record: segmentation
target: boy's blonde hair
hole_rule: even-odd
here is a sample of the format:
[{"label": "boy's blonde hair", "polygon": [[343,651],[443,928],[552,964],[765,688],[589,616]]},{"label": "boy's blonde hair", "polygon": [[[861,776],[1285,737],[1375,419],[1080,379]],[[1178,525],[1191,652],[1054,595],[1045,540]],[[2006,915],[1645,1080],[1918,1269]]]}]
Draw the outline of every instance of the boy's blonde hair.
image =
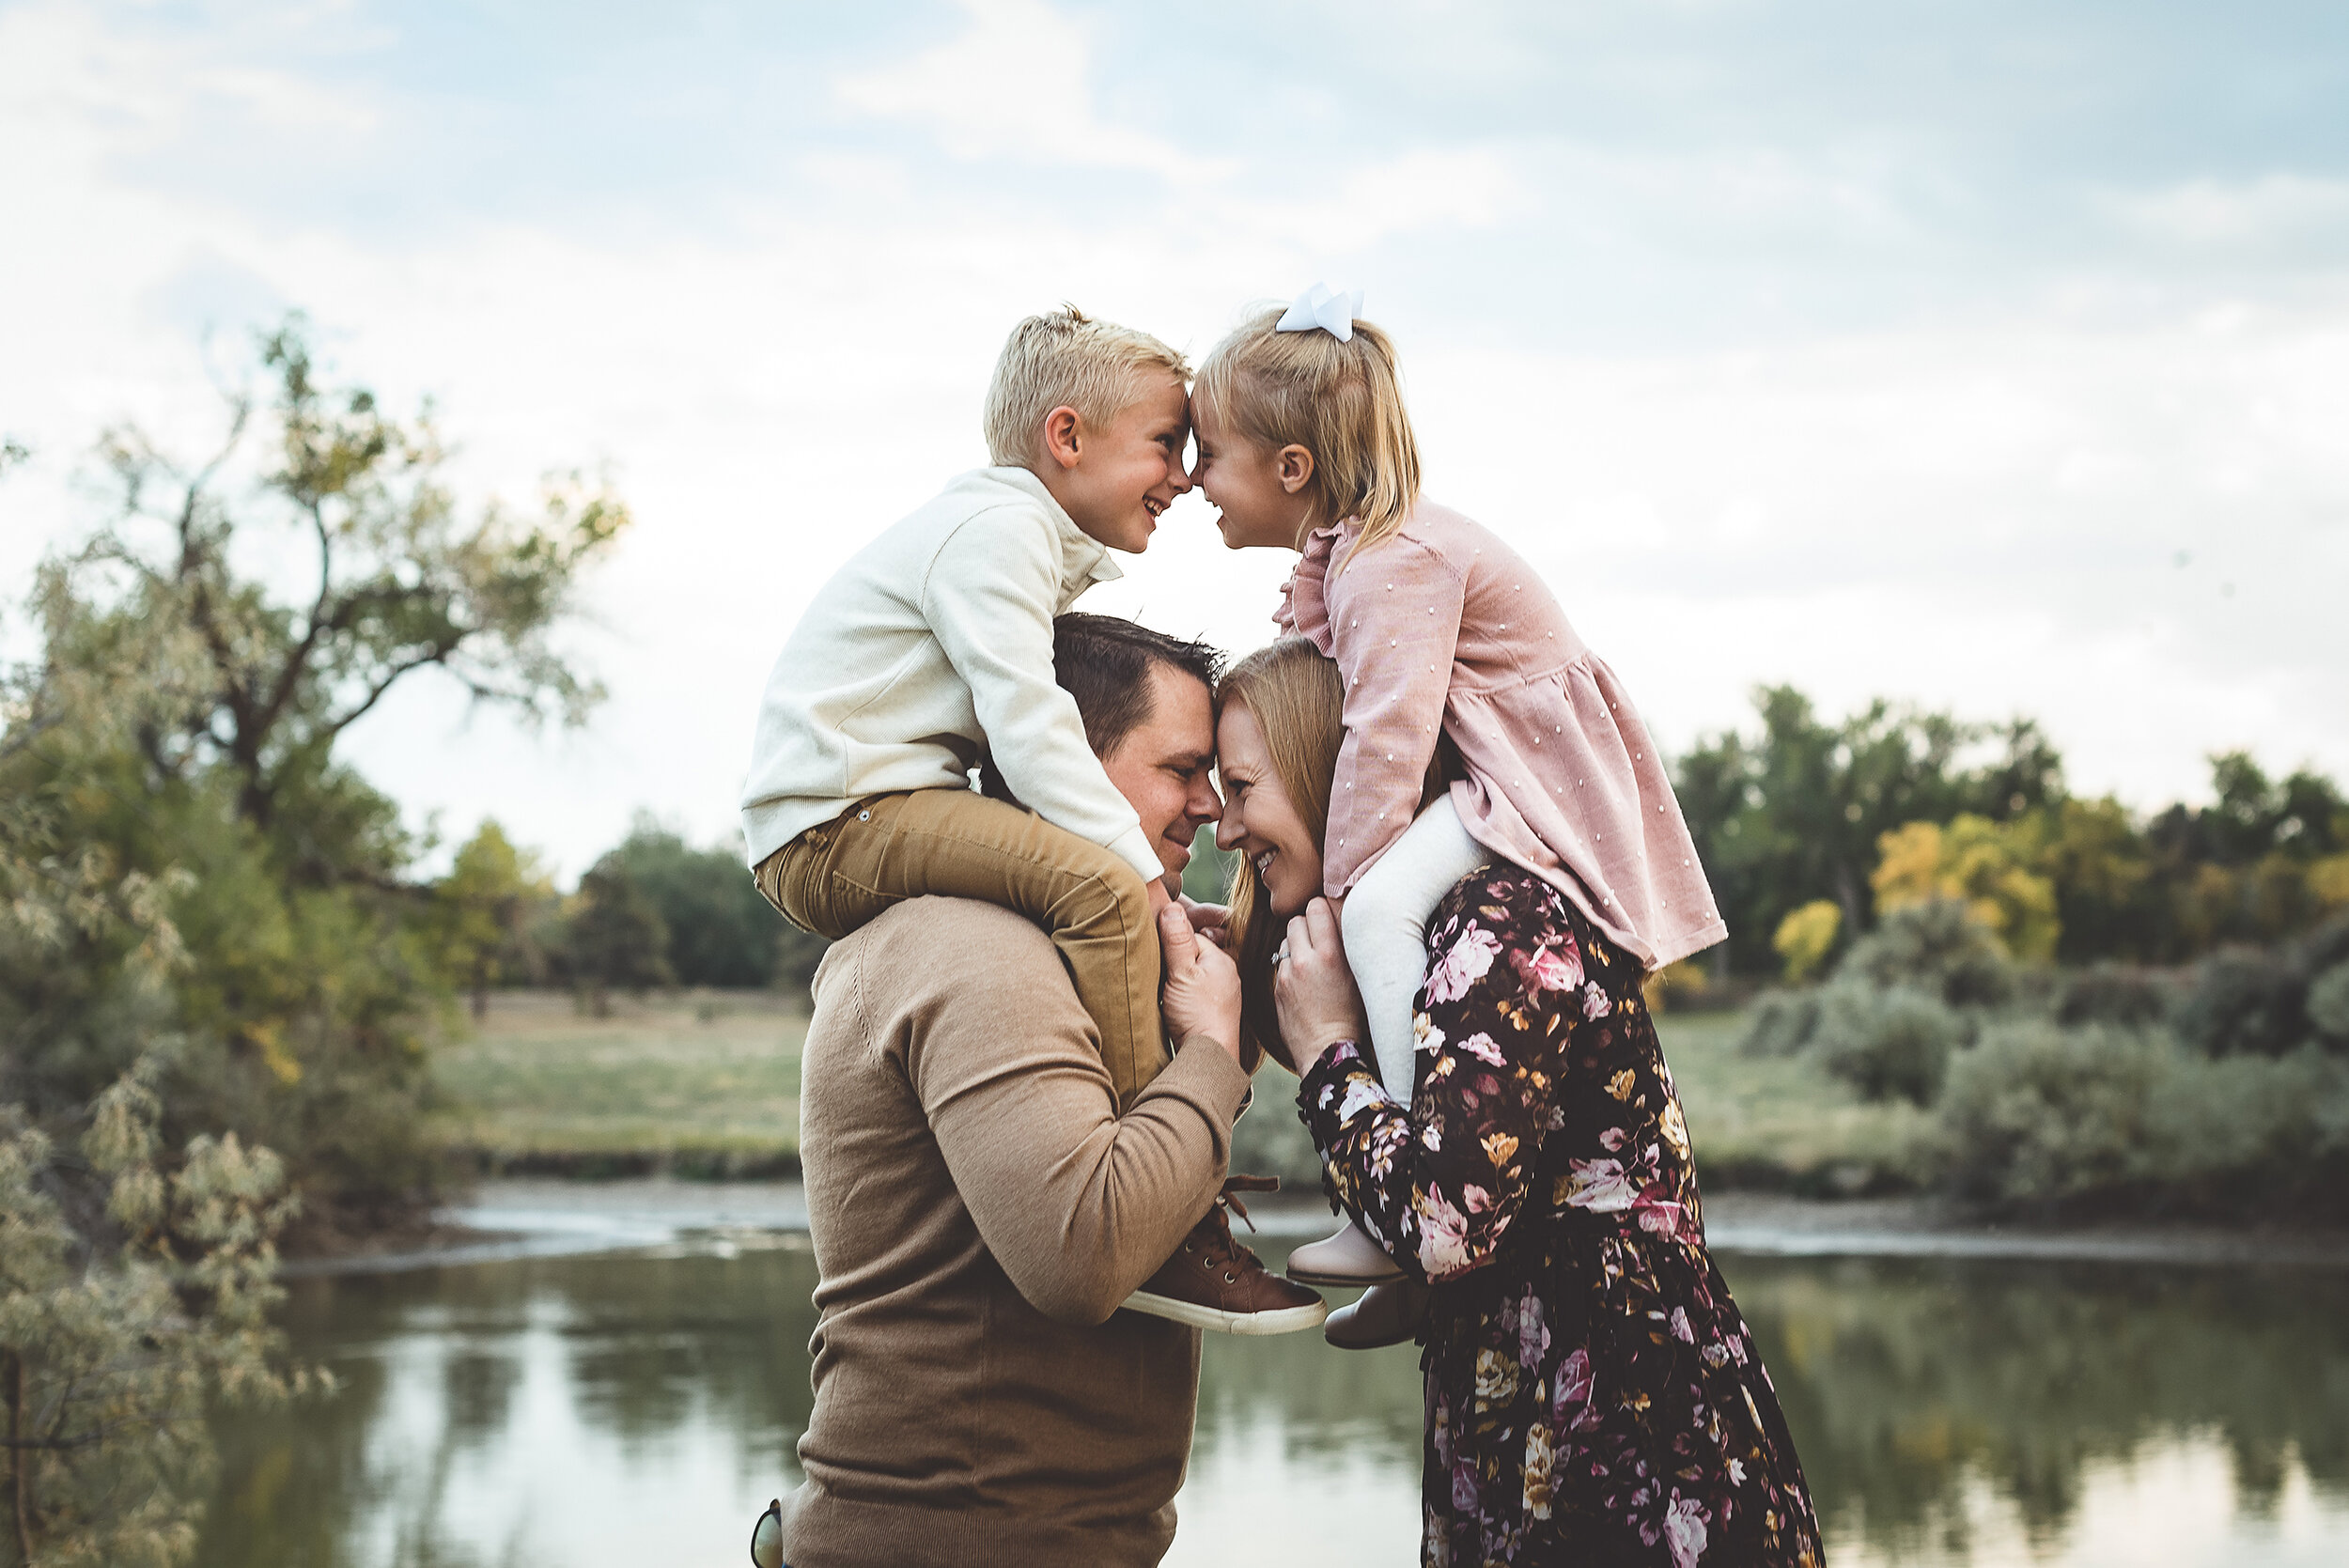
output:
[{"label": "boy's blonde hair", "polygon": [[1356,319],[1348,343],[1321,329],[1284,333],[1273,330],[1283,310],[1274,305],[1252,316],[1212,349],[1197,372],[1198,392],[1248,440],[1268,451],[1297,443],[1314,455],[1315,515],[1308,529],[1357,518],[1361,528],[1347,558],[1393,536],[1419,497],[1421,463],[1405,405],[1392,341],[1376,325]]},{"label": "boy's blonde hair", "polygon": [[1066,404],[1091,426],[1105,426],[1140,398],[1145,372],[1157,370],[1178,381],[1187,381],[1191,372],[1182,354],[1149,334],[1090,318],[1071,304],[1023,319],[1012,332],[999,358],[984,407],[983,427],[992,461],[999,466],[1034,467],[1042,424],[1052,409]]}]

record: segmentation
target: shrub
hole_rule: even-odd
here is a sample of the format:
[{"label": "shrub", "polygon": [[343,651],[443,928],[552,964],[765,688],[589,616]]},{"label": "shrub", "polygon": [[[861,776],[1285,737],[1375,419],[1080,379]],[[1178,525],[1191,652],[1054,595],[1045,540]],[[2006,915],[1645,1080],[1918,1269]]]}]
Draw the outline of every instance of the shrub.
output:
[{"label": "shrub", "polygon": [[2349,962],[2342,962],[2326,970],[2310,985],[2306,1001],[2306,1013],[2321,1039],[2337,1049],[2349,1046]]},{"label": "shrub", "polygon": [[1779,924],[1773,936],[1772,946],[1784,961],[1784,980],[1791,985],[1799,985],[1811,977],[1829,956],[1841,933],[1843,917],[1841,907],[1829,900],[1814,900],[1790,912]]},{"label": "shrub", "polygon": [[2049,1203],[2125,1195],[2175,1209],[2267,1218],[2279,1211],[2340,1217],[2349,1196],[2349,1063],[2310,1048],[2277,1057],[2203,1058],[2165,1032],[2098,1025],[2070,1030],[2036,1021],[1996,1029],[1952,1063],[1938,1111],[1945,1172],[1961,1192],[2008,1203]]},{"label": "shrub", "polygon": [[1773,991],[1765,993],[1753,1006],[1746,1032],[1739,1041],[1739,1051],[1749,1056],[1780,1057],[1796,1055],[1810,1044],[1817,1026],[1821,1009],[1817,991]]},{"label": "shrub", "polygon": [[2133,1028],[2146,1028],[2161,1022],[2171,1005],[2168,989],[2158,978],[2145,970],[2123,966],[2102,965],[2066,978],[2056,997],[2054,1010],[2057,1021],[2066,1026],[2103,1023]]},{"label": "shrub", "polygon": [[1883,990],[1841,984],[1828,987],[1820,999],[1818,1019],[1810,1046],[1828,1072],[1851,1083],[1868,1100],[1904,1098],[1921,1106],[1930,1104],[1940,1087],[1951,1057],[1969,1033],[1967,1023],[1956,1012],[1933,994],[1905,986]]},{"label": "shrub", "polygon": [[2173,1200],[2188,1206],[2243,1209],[2277,1204],[2302,1209],[2329,1190],[2333,1207],[2343,1200],[2336,1167],[2349,1141],[2326,1130],[2327,1116],[2349,1133],[2349,1068],[2314,1048],[2303,1048],[2279,1058],[2239,1057],[2214,1061],[2184,1054],[2152,1094],[2141,1162],[2145,1180],[2169,1188]]},{"label": "shrub", "polygon": [[2295,960],[2302,972],[2312,979],[2341,964],[2349,962],[2349,914],[2344,914],[2317,928],[2299,942],[2294,952]]},{"label": "shrub", "polygon": [[1939,1110],[1950,1177],[1962,1193],[2007,1202],[2054,1202],[2126,1185],[2140,1174],[2155,1090],[2175,1070],[2180,1053],[2168,1034],[2099,1026],[2071,1031],[2035,1020],[1994,1029],[1951,1065]]},{"label": "shrub", "polygon": [[1934,993],[1951,1006],[1990,1006],[2009,1001],[2015,989],[2015,971],[1997,938],[1969,916],[1964,905],[1952,900],[1937,899],[1903,908],[1885,916],[1873,932],[1854,944],[1835,971],[1838,981],[1859,979],[1880,989],[1906,986]]},{"label": "shrub", "polygon": [[2198,967],[2192,987],[2178,1007],[2173,1023],[2187,1045],[2213,1058],[2239,1055],[2279,1056],[2303,1042],[2310,1034],[2305,978],[2294,965],[2276,955],[2251,950],[2231,950],[2210,956]]}]

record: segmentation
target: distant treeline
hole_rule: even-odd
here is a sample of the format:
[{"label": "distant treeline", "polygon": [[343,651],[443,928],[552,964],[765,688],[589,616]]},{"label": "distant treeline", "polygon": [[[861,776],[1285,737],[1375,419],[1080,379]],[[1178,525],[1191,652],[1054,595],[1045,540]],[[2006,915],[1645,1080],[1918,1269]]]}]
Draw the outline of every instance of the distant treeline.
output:
[{"label": "distant treeline", "polygon": [[1884,911],[1939,896],[1966,904],[2016,958],[2077,965],[2108,960],[2174,967],[2228,943],[2276,944],[2349,906],[2349,800],[2332,780],[2304,768],[2276,780],[2242,752],[2213,757],[2213,803],[2172,805],[2142,816],[2114,799],[2071,796],[2057,749],[2031,720],[1985,726],[1880,701],[1837,723],[1822,720],[1803,694],[1783,686],[1757,692],[1758,729],[1708,737],[1676,763],[1678,795],[1730,929],[1729,942],[1705,961],[1719,972],[1757,976],[1818,969],[1867,933]]},{"label": "distant treeline", "polygon": [[470,993],[477,1015],[493,986],[553,984],[573,988],[596,1012],[605,1010],[611,991],[673,986],[805,988],[827,944],[787,924],[761,896],[745,867],[739,838],[700,848],[642,814],[625,840],[595,861],[571,895],[561,895],[532,854],[515,847],[495,821],[485,821],[435,890],[446,961]]},{"label": "distant treeline", "polygon": [[[1963,905],[2017,962],[2180,966],[2228,944],[2274,945],[2349,907],[2349,800],[2332,780],[2304,768],[2275,780],[2246,753],[2213,757],[2213,803],[2171,805],[2143,816],[2113,799],[2070,796],[2059,752],[2031,720],[1989,726],[1881,701],[1836,723],[1822,720],[1803,694],[1784,686],[1757,692],[1758,729],[1710,736],[1677,761],[1676,788],[1731,932],[1729,941],[1698,962],[1712,977],[1806,977],[1825,970],[1891,910],[1942,898]],[[463,850],[440,893],[454,924],[473,933],[453,945],[476,998],[495,984],[561,984],[597,1000],[617,987],[806,986],[824,943],[789,928],[754,889],[734,839],[700,848],[641,815],[623,842],[599,859],[567,898],[490,822]],[[1185,883],[1193,897],[1215,898],[1230,866],[1204,839]],[[1683,992],[1703,977],[1674,976]]]}]

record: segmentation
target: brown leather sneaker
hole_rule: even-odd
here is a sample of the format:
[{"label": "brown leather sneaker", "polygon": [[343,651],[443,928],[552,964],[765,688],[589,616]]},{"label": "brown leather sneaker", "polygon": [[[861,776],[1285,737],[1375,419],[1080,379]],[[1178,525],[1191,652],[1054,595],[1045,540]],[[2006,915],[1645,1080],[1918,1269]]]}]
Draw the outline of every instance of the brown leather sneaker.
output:
[{"label": "brown leather sneaker", "polygon": [[1300,1331],[1321,1324],[1329,1311],[1319,1294],[1269,1273],[1253,1252],[1232,1236],[1229,1212],[1249,1219],[1237,1192],[1276,1190],[1278,1178],[1236,1175],[1227,1179],[1209,1213],[1193,1227],[1169,1260],[1124,1303],[1124,1308],[1198,1327],[1238,1334],[1266,1335]]}]

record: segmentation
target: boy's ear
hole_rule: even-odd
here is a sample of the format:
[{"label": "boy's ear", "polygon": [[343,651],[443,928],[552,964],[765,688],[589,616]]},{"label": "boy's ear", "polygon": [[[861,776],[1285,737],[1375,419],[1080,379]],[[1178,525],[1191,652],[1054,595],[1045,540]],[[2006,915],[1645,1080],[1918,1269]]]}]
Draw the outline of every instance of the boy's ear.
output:
[{"label": "boy's ear", "polygon": [[1080,459],[1081,442],[1081,421],[1074,408],[1063,405],[1054,408],[1046,415],[1042,425],[1043,445],[1047,458],[1064,471],[1074,468]]},{"label": "boy's ear", "polygon": [[1311,452],[1300,444],[1292,443],[1282,448],[1275,456],[1275,474],[1285,493],[1295,495],[1310,483],[1315,470],[1315,460]]}]

